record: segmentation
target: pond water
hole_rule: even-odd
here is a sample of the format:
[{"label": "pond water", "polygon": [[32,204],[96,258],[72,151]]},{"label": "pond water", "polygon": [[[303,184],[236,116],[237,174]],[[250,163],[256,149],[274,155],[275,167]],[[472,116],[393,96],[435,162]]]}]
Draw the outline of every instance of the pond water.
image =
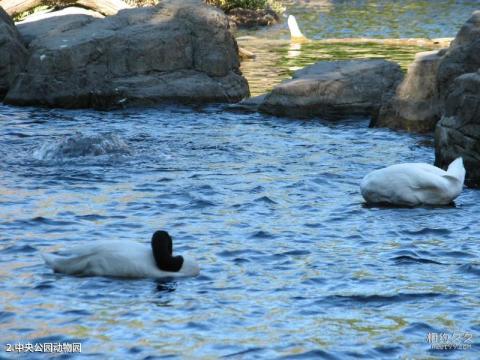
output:
[{"label": "pond water", "polygon": [[[0,106],[0,346],[17,343],[82,343],[82,353],[71,357],[108,358],[300,358],[351,359],[422,358],[477,359],[480,342],[480,298],[478,290],[480,263],[479,192],[466,188],[452,207],[405,209],[366,207],[358,189],[363,175],[382,166],[402,162],[433,162],[432,137],[368,128],[368,119],[337,122],[289,120],[256,114],[229,113],[221,106],[193,108],[174,106],[108,112],[7,107]],[[174,281],[136,280],[73,277],[52,273],[39,254],[99,240],[149,241],[154,230],[165,229],[173,235],[175,251],[195,257],[201,266],[201,276]],[[275,81],[318,57],[335,59],[366,54],[396,59],[406,64],[418,49],[345,45],[341,47],[307,44],[298,51],[275,35],[269,42],[258,40],[258,53],[279,55],[272,60],[279,66],[252,62],[248,76],[255,93],[267,89],[266,75]],[[453,36],[472,2],[455,1],[423,2],[425,12],[444,14],[437,9],[447,5],[456,13],[438,36]],[[428,340],[445,332],[466,350],[433,351]],[[328,21],[331,12],[324,12],[317,1],[301,2]],[[68,137],[77,140],[75,148],[60,144]],[[347,13],[347,1],[330,2]],[[0,358],[18,358],[2,348]],[[27,359],[44,358],[41,354],[25,354]],[[102,148],[98,151],[98,139],[110,145]],[[421,35],[434,27],[423,26]]]},{"label": "pond water", "polygon": [[[364,207],[358,185],[364,174],[383,165],[409,161],[434,161],[428,138],[366,127],[368,120],[350,121],[333,124],[319,120],[306,122],[254,115],[227,114],[220,106],[193,110],[180,107],[109,112],[48,110],[0,107],[0,199],[1,203],[0,274],[0,333],[4,342],[81,342],[83,354],[145,357],[149,355],[199,357],[235,356],[243,358],[284,356],[298,354],[342,359],[350,357],[389,358],[400,355],[433,356],[426,339],[429,333],[452,329],[475,334],[474,340],[478,346],[480,303],[478,292],[480,244],[477,214],[480,210],[480,193],[466,188],[454,207],[431,209],[382,209]],[[55,274],[44,265],[39,254],[99,239],[148,242],[155,229],[167,229],[173,234],[176,252],[193,255],[202,266],[200,277],[168,282],[73,277]],[[61,150],[54,144],[77,132],[111,138],[111,133],[122,142],[111,153],[97,156]],[[471,351],[441,353],[448,358],[475,358]]]},{"label": "pond water", "polygon": [[[285,16],[291,14],[296,16],[303,33],[309,38],[316,39],[369,37],[376,38],[434,38],[453,37],[461,26],[471,15],[473,11],[480,9],[478,0],[437,0],[433,1],[401,0],[285,0],[286,12]],[[255,36],[287,39],[289,35],[286,25],[279,24],[275,26],[257,31],[243,31],[242,34],[254,34]]]}]

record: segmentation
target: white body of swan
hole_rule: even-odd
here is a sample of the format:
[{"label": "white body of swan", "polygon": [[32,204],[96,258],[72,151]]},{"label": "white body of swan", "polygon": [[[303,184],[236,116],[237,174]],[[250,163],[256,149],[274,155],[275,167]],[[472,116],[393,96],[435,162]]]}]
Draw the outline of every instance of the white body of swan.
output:
[{"label": "white body of swan", "polygon": [[162,271],[157,266],[150,245],[128,241],[109,241],[107,242],[98,242],[94,244],[78,246],[64,252],[66,256],[51,254],[42,254],[47,265],[57,272],[71,275],[90,276],[103,276],[133,278],[164,278],[194,276],[199,275],[199,267],[196,262],[192,259],[185,257],[181,269],[177,272]]},{"label": "white body of swan", "polygon": [[374,171],[365,176],[362,181],[360,186],[362,195],[368,203],[386,203],[396,205],[410,206],[425,205],[448,205],[462,192],[465,176],[465,171],[462,158],[458,158],[450,164],[447,171],[425,163],[410,163],[394,165]]}]

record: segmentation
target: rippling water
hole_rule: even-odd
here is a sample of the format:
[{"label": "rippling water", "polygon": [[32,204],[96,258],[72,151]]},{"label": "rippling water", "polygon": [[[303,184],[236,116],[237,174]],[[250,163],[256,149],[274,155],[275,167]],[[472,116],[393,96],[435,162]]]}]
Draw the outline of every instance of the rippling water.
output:
[{"label": "rippling water", "polygon": [[[480,298],[479,293],[480,265],[479,192],[466,188],[453,207],[406,209],[366,207],[359,193],[359,182],[366,173],[385,165],[410,161],[433,162],[432,138],[367,128],[369,119],[336,123],[282,119],[255,114],[232,114],[219,107],[196,108],[170,107],[109,112],[51,110],[0,106],[0,346],[10,343],[82,342],[82,355],[92,358],[278,358],[372,359],[417,358],[477,359],[480,342]],[[297,16],[306,35],[313,39],[333,37],[452,37],[479,2],[475,1],[351,1],[301,0],[287,10]],[[55,274],[43,264],[40,253],[100,240],[148,241],[156,229],[167,229],[174,237],[176,251],[194,256],[203,268],[200,277],[173,281],[80,278]],[[246,38],[240,44],[258,55],[256,59],[241,64],[255,94],[264,92],[302,66],[324,59],[383,57],[400,62],[404,68],[422,48],[369,45],[289,44],[284,24],[255,33],[257,39]],[[470,351],[431,351],[427,335],[444,332],[472,335]],[[1,351],[0,358],[18,355]]]},{"label": "rippling water", "polygon": [[[366,173],[381,166],[406,161],[434,161],[430,138],[367,128],[368,120],[335,123],[287,120],[259,115],[229,114],[218,106],[195,110],[179,107],[108,112],[23,109],[0,106],[0,132],[0,331],[2,342],[81,342],[83,354],[98,358],[144,358],[148,356],[200,358],[313,357],[333,359],[362,358],[423,358],[478,359],[480,304],[478,289],[480,274],[480,231],[478,225],[480,193],[466,188],[453,207],[406,209],[365,208],[357,185]],[[155,229],[166,229],[173,234],[176,250],[196,257],[202,268],[200,277],[168,282],[74,277],[52,273],[43,263],[39,253],[99,240],[133,240],[147,243]],[[78,131],[84,136],[115,137],[129,151],[97,153],[76,153],[65,156],[34,156],[42,147],[51,149]],[[431,351],[426,335],[452,329],[473,334],[473,350],[445,352]]]}]

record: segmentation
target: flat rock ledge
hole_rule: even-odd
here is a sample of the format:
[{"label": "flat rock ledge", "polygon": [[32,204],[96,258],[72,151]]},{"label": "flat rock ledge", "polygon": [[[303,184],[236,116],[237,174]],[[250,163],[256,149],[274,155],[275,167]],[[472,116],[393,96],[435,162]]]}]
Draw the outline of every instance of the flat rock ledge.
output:
[{"label": "flat rock ledge", "polygon": [[249,95],[248,83],[239,70],[238,48],[235,40],[229,31],[227,18],[222,12],[198,0],[174,1],[167,0],[155,7],[122,10],[116,15],[102,19],[93,14],[74,14],[58,18],[50,18],[21,24],[21,30],[28,42],[29,58],[22,72],[17,75],[4,100],[7,104],[73,108],[112,108],[130,106],[148,106],[168,102],[183,103],[236,102]]},{"label": "flat rock ledge", "polygon": [[295,72],[292,79],[284,82],[274,88],[271,93],[267,94],[258,107],[259,111],[279,116],[306,118],[319,117],[330,120],[335,120],[354,117],[369,117],[374,115],[379,111],[381,104],[393,96],[394,90],[402,78],[403,74],[398,64],[384,60],[349,60],[347,61],[325,61],[317,63]]},{"label": "flat rock ledge", "polygon": [[0,6],[0,100],[4,97],[8,90],[14,82],[17,75],[23,68],[27,60],[27,51],[21,38],[13,22],[5,11]]},{"label": "flat rock ledge", "polygon": [[442,118],[437,124],[435,132],[435,164],[440,167],[446,168],[450,162],[460,156],[463,157],[465,166],[467,171],[466,181],[467,185],[475,187],[480,187],[480,102],[480,71],[475,73],[470,73],[457,77],[453,85],[453,90],[449,95],[446,101],[445,113]]}]

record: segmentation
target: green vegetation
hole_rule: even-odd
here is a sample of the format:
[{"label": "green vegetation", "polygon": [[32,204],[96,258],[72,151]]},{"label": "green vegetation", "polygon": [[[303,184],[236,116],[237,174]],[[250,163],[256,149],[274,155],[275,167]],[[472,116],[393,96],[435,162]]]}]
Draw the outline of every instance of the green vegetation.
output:
[{"label": "green vegetation", "polygon": [[206,0],[206,2],[212,5],[219,7],[226,12],[236,8],[242,8],[246,9],[257,10],[270,9],[278,13],[284,12],[284,8],[280,2],[276,0]]},{"label": "green vegetation", "polygon": [[35,7],[26,11],[16,14],[15,13],[12,17],[13,21],[18,22],[24,20],[26,17],[36,13],[42,12],[46,12],[52,8],[50,5],[41,5],[36,7]]}]

